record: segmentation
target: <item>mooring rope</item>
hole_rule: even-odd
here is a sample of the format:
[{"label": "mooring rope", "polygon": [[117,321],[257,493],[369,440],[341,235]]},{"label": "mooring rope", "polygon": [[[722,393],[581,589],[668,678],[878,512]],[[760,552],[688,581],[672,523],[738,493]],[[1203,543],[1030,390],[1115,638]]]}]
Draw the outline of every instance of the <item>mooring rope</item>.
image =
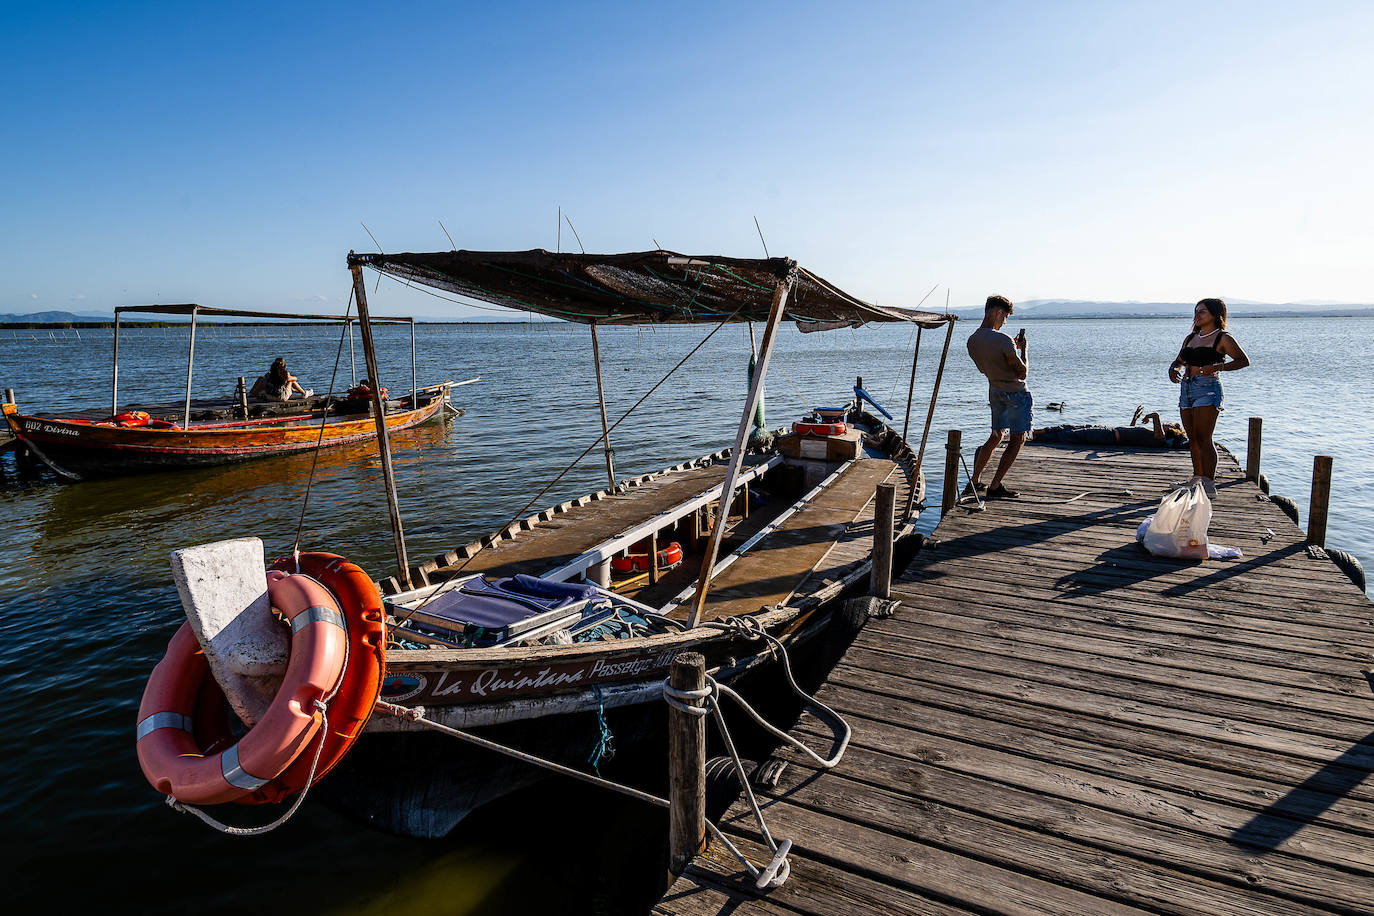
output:
[{"label": "mooring rope", "polygon": [[[542,498],[582,461],[596,446],[606,440],[611,432],[627,419],[721,329],[744,308],[742,303],[735,311],[723,319],[691,350],[600,436],[591,443],[501,528],[506,528],[520,520],[530,508]],[[419,604],[397,620],[393,626],[401,625],[431,602],[455,586],[457,578],[477,554],[472,557],[466,557],[449,578],[434,585],[431,592],[422,599]]]},{"label": "mooring rope", "polygon": [[[662,695],[667,704],[692,716],[712,715],[728,750],[748,802],[773,859],[762,870],[753,864],[709,818],[704,824],[746,868],[760,890],[781,885],[791,873],[787,855],[792,847],[792,839],[775,842],[764,820],[763,814],[724,718],[719,699],[726,695],[735,701],[747,715],[775,737],[805,754],[823,770],[837,766],[847,749],[853,731],[838,713],[800,688],[793,675],[786,647],[752,617],[738,617],[701,624],[754,641],[761,638],[769,642],[768,654],[778,653],[789,686],[804,702],[804,707],[819,712],[818,718],[829,719],[836,741],[831,756],[825,759],[798,740],[769,723],[736,692],[707,673],[707,686],[693,690],[677,689],[665,680]],[[502,755],[663,808],[672,807],[669,800],[595,774],[588,773],[430,719],[424,706],[407,707],[380,700],[374,705],[377,712],[403,719]],[[595,692],[599,713],[605,710],[599,689]]]}]

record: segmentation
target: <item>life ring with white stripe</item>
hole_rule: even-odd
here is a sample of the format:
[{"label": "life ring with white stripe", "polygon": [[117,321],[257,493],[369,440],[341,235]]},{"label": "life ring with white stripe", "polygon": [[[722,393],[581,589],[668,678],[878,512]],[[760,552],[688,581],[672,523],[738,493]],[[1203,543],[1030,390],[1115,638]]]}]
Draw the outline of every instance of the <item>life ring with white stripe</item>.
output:
[{"label": "life ring with white stripe", "polygon": [[805,435],[834,436],[844,435],[847,430],[846,424],[842,422],[825,423],[821,422],[798,421],[793,423],[793,429],[794,433]]},{"label": "life ring with white stripe", "polygon": [[[629,554],[612,558],[611,564],[614,571],[620,572],[647,571],[649,567],[649,557],[647,552],[642,554]],[[658,569],[662,571],[675,567],[682,562],[683,552],[680,543],[673,542],[658,551]]]},{"label": "life ring with white stripe", "polygon": [[270,602],[291,624],[290,656],[283,683],[262,718],[237,742],[218,753],[207,753],[197,741],[195,714],[210,676],[209,666],[188,622],[174,636],[162,661],[154,668],[144,692],[138,716],[137,753],[145,777],[159,791],[187,804],[215,804],[240,800],[265,788],[311,749],[322,720],[317,705],[341,682],[348,653],[348,633],[344,615],[335,597],[313,578],[273,570],[267,574]]}]

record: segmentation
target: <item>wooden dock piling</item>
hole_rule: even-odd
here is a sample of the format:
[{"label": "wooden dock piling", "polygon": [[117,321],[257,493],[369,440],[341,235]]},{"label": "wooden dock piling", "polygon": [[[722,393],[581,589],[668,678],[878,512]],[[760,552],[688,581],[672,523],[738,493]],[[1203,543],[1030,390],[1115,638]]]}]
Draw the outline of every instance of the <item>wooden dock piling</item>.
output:
[{"label": "wooden dock piling", "polygon": [[[669,704],[669,774],[670,828],[669,885],[703,848],[705,833],[705,791],[706,727],[705,716],[692,715]],[[705,658],[700,652],[684,652],[674,657],[670,671],[670,685],[679,690],[699,690],[705,687]]]},{"label": "wooden dock piling", "polygon": [[1249,421],[1245,478],[1250,481],[1258,483],[1260,475],[1262,431],[1262,417],[1250,417]]},{"label": "wooden dock piling", "polygon": [[890,598],[893,564],[895,484],[885,482],[878,484],[875,494],[874,527],[870,584],[870,594],[884,600]]},{"label": "wooden dock piling", "polygon": [[956,502],[958,494],[958,473],[960,460],[961,438],[961,430],[949,430],[947,436],[945,464],[941,506],[942,515],[947,513],[952,509]]},{"label": "wooden dock piling", "polygon": [[1325,543],[1333,462],[1333,457],[1325,455],[1316,455],[1314,459],[1308,522],[1307,543],[1324,548]]}]

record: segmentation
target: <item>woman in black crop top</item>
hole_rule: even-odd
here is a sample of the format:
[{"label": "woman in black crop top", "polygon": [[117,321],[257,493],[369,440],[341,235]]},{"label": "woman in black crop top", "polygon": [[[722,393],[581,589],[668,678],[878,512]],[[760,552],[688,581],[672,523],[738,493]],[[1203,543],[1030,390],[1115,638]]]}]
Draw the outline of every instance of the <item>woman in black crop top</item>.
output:
[{"label": "woman in black crop top", "polygon": [[1180,384],[1180,416],[1189,440],[1194,477],[1200,479],[1209,496],[1215,496],[1215,474],[1218,458],[1213,435],[1222,404],[1222,389],[1217,373],[1242,369],[1250,365],[1249,359],[1226,329],[1226,306],[1223,300],[1212,298],[1199,301],[1194,310],[1194,326],[1168,370],[1169,380]]}]

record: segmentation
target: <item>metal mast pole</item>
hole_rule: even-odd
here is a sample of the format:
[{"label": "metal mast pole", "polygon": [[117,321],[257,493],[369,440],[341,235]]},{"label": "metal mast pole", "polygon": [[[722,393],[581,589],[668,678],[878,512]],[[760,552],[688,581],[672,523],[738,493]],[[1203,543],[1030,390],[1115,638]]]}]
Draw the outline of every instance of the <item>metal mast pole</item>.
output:
[{"label": "metal mast pole", "polygon": [[777,285],[759,351],[758,362],[740,422],[722,490],[719,510],[705,557],[703,561],[689,619],[689,627],[695,627],[700,620],[719,548],[722,541],[736,482],[741,469],[754,413],[760,399],[769,362],[793,280],[794,263],[790,263],[787,275]]},{"label": "metal mast pole", "polygon": [[112,397],[111,418],[117,414],[117,400],[119,353],[120,323],[120,312],[116,309],[115,316],[113,347]]},{"label": "metal mast pole", "polygon": [[[946,339],[944,343],[936,378],[934,382],[925,425],[915,464],[917,480],[922,471],[922,463],[929,433],[933,419],[933,415],[954,328],[954,320],[951,316],[948,322]],[[905,517],[909,518],[914,506],[915,497],[917,486],[911,486],[909,493],[905,513]]]},{"label": "metal mast pole", "polygon": [[193,308],[191,314],[190,335],[186,392],[185,414],[183,426],[189,428],[190,424],[192,377],[198,308]]},{"label": "metal mast pole", "polygon": [[616,484],[613,466],[613,451],[610,444],[607,417],[605,403],[603,381],[596,322],[590,324],[592,339],[595,367],[601,422],[603,429],[603,442],[609,485],[613,490]]},{"label": "metal mast pole", "polygon": [[920,353],[922,328],[918,325],[909,386],[908,398],[902,435],[902,441],[906,442],[909,428],[909,424],[914,393],[914,383],[916,375],[917,361]]},{"label": "metal mast pole", "polygon": [[371,393],[378,443],[398,565],[398,578],[407,590],[412,587],[405,548],[403,530],[395,484],[384,405],[381,395],[381,384],[376,357],[361,265],[351,265],[366,367],[371,381]]}]

